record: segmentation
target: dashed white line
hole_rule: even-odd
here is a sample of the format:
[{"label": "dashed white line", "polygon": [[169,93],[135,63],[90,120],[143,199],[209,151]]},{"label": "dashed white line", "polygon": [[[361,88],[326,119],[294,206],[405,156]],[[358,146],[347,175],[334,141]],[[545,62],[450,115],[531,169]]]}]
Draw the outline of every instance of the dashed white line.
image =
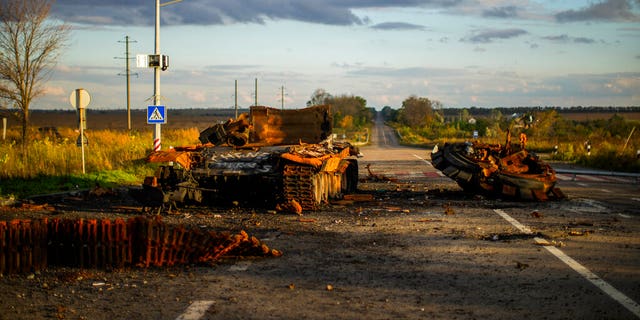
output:
[{"label": "dashed white line", "polygon": [[[553,246],[549,246],[547,240],[535,236],[534,241],[539,244],[544,244],[544,248],[593,284],[633,313],[635,316],[640,318],[640,304],[639,304],[618,290],[589,270],[557,248]],[[518,229],[523,232],[528,234],[532,233],[531,229],[517,221],[501,209],[495,209],[494,212],[495,212]]]},{"label": "dashed white line", "polygon": [[176,318],[176,320],[196,320],[201,319],[214,302],[215,301],[204,300],[199,301],[195,301],[189,306],[185,312]]}]

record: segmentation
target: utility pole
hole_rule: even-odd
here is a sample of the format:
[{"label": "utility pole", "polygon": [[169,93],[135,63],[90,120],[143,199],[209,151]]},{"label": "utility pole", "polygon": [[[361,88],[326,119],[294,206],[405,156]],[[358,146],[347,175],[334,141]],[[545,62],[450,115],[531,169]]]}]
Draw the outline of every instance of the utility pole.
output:
[{"label": "utility pole", "polygon": [[255,101],[254,106],[258,106],[258,80],[259,79],[255,78]]},{"label": "utility pole", "polygon": [[126,63],[125,62],[126,68],[124,74],[120,73],[117,75],[122,76],[126,76],[126,88],[127,110],[127,128],[130,133],[132,129],[131,119],[130,104],[130,75],[135,75],[137,78],[138,74],[136,73],[131,74],[130,69],[130,62],[129,64],[130,59],[135,59],[129,57],[129,43],[134,43],[138,42],[134,40],[133,41],[129,40],[129,36],[125,36],[125,41],[117,41],[120,43],[125,43],[125,57],[123,58],[119,57],[115,57],[115,59],[125,59]]},{"label": "utility pole", "polygon": [[[162,58],[160,48],[160,7],[161,7],[177,3],[183,0],[174,0],[168,1],[164,3],[160,3],[160,0],[155,0],[155,27],[154,38],[155,46],[154,54],[160,58],[160,62],[158,66],[154,67],[154,93],[153,98],[155,106],[159,106],[161,102],[160,101],[161,96],[160,85],[160,73],[162,66]],[[157,123],[155,125],[154,135],[153,150],[157,151],[161,150],[161,124]]]},{"label": "utility pole", "polygon": [[284,110],[284,106],[285,96],[286,96],[284,91],[285,87],[283,86],[281,86],[281,109]]}]

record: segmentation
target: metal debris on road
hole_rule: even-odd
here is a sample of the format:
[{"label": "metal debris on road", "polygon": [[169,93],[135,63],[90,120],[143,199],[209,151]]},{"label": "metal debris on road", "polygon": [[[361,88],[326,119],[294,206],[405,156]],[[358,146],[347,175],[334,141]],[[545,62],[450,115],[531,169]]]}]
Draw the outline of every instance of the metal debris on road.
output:
[{"label": "metal debris on road", "polygon": [[255,237],[249,235],[244,231],[234,234],[227,232],[203,231],[179,225],[164,224],[159,218],[134,217],[127,220],[121,219],[110,220],[106,219],[50,219],[0,221],[0,274],[26,273],[43,270],[50,266],[62,266],[86,268],[100,268],[111,269],[132,266],[145,267],[154,266],[159,267],[195,263],[211,263],[225,256],[268,256],[277,257],[283,255],[280,251],[270,248]]}]

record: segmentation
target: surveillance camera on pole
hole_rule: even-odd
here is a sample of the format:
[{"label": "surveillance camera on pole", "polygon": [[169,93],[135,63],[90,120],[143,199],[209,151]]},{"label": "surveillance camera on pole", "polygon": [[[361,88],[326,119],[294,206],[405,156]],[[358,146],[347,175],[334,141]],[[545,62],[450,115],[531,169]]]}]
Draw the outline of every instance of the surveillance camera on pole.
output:
[{"label": "surveillance camera on pole", "polygon": [[137,66],[141,68],[154,68],[154,85],[153,106],[148,106],[148,123],[155,123],[153,147],[153,151],[159,151],[161,148],[161,125],[160,121],[166,121],[166,114],[162,114],[163,110],[167,110],[162,106],[160,104],[160,74],[159,70],[165,71],[169,65],[169,57],[160,53],[160,7],[166,6],[183,1],[181,0],[171,0],[164,3],[160,3],[160,0],[155,0],[155,34],[154,38],[155,46],[154,54],[146,55],[137,55],[136,60]]}]

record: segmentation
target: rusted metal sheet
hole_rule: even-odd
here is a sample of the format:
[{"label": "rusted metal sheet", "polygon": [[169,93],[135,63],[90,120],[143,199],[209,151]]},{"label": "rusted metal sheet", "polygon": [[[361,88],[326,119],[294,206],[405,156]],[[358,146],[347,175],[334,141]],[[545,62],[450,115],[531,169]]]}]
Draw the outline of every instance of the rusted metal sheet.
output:
[{"label": "rusted metal sheet", "polygon": [[311,108],[284,110],[262,106],[252,108],[251,114],[254,136],[251,142],[263,142],[269,145],[288,145],[299,144],[300,142],[309,143],[318,143],[328,138],[332,130],[332,114],[328,105],[324,105]]}]

